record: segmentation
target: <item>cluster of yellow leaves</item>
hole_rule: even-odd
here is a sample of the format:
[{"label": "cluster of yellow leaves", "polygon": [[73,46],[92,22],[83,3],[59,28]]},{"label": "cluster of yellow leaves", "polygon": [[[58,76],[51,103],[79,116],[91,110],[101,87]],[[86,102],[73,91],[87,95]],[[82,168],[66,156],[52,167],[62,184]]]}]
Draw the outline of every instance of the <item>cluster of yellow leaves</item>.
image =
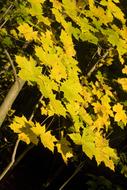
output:
[{"label": "cluster of yellow leaves", "polygon": [[95,133],[92,128],[88,127],[87,127],[83,129],[83,133],[82,137],[79,133],[74,133],[69,135],[72,140],[73,140],[75,144],[79,145],[83,145],[82,146],[83,151],[91,160],[94,156],[96,160],[98,165],[102,162],[104,162],[105,165],[111,169],[114,170],[114,161],[115,163],[118,159],[117,155],[114,149],[110,148],[109,145],[108,140],[105,139],[98,130]]},{"label": "cluster of yellow leaves", "polygon": [[46,127],[45,126],[41,126],[39,123],[35,123],[35,125],[31,120],[27,120],[24,116],[20,117],[15,116],[15,117],[12,124],[10,124],[10,128],[16,133],[18,134],[18,138],[22,141],[23,141],[28,144],[31,142],[36,145],[38,144],[40,137],[41,142],[46,149],[47,147],[50,151],[54,152],[54,147],[56,146],[64,161],[65,161],[66,164],[68,159],[69,158],[73,156],[72,149],[70,146],[69,142],[64,138],[61,139],[63,140],[58,141],[51,133],[51,131],[46,131]]},{"label": "cluster of yellow leaves", "polygon": [[[101,33],[106,39],[112,47],[117,49],[121,63],[125,62],[122,56],[126,53],[127,45],[126,37],[127,31],[127,27],[123,26],[125,23],[124,15],[118,6],[119,0],[104,0],[100,0],[97,7],[93,0],[88,0],[89,9],[77,6],[77,0],[64,0],[60,2],[56,0],[51,0],[53,7],[51,11],[55,19],[54,21],[59,23],[60,27],[60,33],[56,34],[57,30],[51,26],[51,18],[43,17],[43,4],[45,0],[28,0],[30,7],[25,10],[32,16],[37,18],[37,25],[30,23],[30,25],[24,22],[18,26],[19,37],[23,37],[28,41],[34,40],[39,45],[35,45],[33,57],[37,57],[39,61],[40,66],[37,66],[35,61],[31,56],[29,60],[27,58],[20,56],[16,56],[16,62],[20,68],[19,76],[25,80],[36,82],[39,87],[40,91],[45,98],[48,98],[49,102],[42,101],[42,115],[53,116],[54,114],[61,115],[65,117],[69,114],[73,122],[73,127],[75,132],[69,135],[72,140],[77,144],[82,145],[83,152],[91,159],[95,156],[96,160],[99,165],[102,161],[107,166],[114,170],[113,159],[117,161],[117,157],[115,151],[109,147],[108,141],[100,134],[100,130],[104,127],[108,128],[111,123],[109,118],[114,117],[114,121],[118,122],[118,123],[122,121],[126,126],[126,113],[121,104],[115,104],[112,109],[110,103],[112,97],[115,101],[111,88],[105,82],[105,80],[100,72],[96,77],[98,81],[89,83],[86,78],[84,86],[80,83],[79,76],[81,74],[76,57],[76,53],[74,46],[73,37],[79,40],[86,41],[97,44],[100,39],[95,35]],[[70,149],[70,145],[66,139],[62,137],[60,141],[59,141],[52,135],[50,131],[46,131],[46,128],[38,123],[33,123],[32,121],[28,121],[23,117],[21,118],[15,117],[13,124],[11,124],[11,128],[19,135],[19,138],[28,144],[32,142],[37,145],[39,137],[44,146],[48,148],[53,152],[55,146],[66,162],[68,157],[72,157],[72,150]],[[127,90],[127,78],[118,79],[124,90]],[[114,18],[119,19],[122,23],[121,29],[116,26],[112,23]],[[40,23],[46,25],[44,31],[40,30],[37,30]],[[56,93],[63,92],[63,96],[60,100],[56,99]],[[125,66],[122,72],[127,75],[127,69]],[[80,135],[80,128],[83,128],[83,136]],[[110,26],[105,29],[106,28],[101,25]],[[85,122],[86,128],[83,127]],[[106,10],[102,7],[106,7]]]}]

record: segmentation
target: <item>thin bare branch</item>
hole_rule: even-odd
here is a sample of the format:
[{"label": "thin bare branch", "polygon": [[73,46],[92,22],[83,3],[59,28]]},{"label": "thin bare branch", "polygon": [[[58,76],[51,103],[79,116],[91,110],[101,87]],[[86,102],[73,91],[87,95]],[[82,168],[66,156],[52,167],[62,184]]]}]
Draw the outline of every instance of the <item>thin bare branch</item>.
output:
[{"label": "thin bare branch", "polygon": [[0,181],[1,181],[11,168],[15,162],[15,160],[17,149],[20,141],[21,140],[17,139],[13,152],[12,156],[11,161],[1,174],[0,177]]},{"label": "thin bare branch", "polygon": [[0,19],[0,22],[7,14],[14,6],[12,3],[7,9]]},{"label": "thin bare branch", "polygon": [[82,161],[74,172],[70,177],[70,178],[66,180],[68,181],[64,181],[66,182],[59,188],[59,190],[63,190],[64,188],[75,176],[83,167],[84,165],[84,160],[83,163]]},{"label": "thin bare branch", "polygon": [[8,20],[4,20],[4,22],[0,25],[0,29],[2,29],[4,25],[5,25]]},{"label": "thin bare branch", "polygon": [[4,51],[12,67],[14,76],[16,81],[18,80],[18,79],[15,67],[13,62],[10,56],[10,55],[6,49],[4,50],[6,51]]},{"label": "thin bare branch", "polygon": [[87,74],[87,77],[90,77],[93,72],[95,71],[101,60],[103,60],[108,56],[110,49],[109,49],[104,53],[105,54],[100,57],[100,58],[94,65]]}]

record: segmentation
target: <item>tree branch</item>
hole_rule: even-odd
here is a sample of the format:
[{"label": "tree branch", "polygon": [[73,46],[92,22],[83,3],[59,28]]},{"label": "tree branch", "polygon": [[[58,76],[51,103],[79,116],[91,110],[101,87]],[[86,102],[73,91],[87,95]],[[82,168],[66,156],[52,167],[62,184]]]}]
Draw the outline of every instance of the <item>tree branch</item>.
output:
[{"label": "tree branch", "polygon": [[19,93],[25,83],[25,81],[20,78],[18,78],[12,86],[9,91],[2,104],[0,107],[0,128],[2,124],[5,119],[6,116],[9,110],[11,109],[12,105]]},{"label": "tree branch", "polygon": [[25,83],[25,81],[18,77],[16,71],[13,61],[10,56],[7,50],[5,50],[5,52],[7,56],[12,67],[15,79],[15,83],[13,84],[4,100],[0,107],[0,126],[1,128],[3,121],[4,123],[5,118],[8,113],[9,110],[11,109],[12,105],[19,93]]},{"label": "tree branch", "polygon": [[109,52],[111,49],[109,49],[104,53],[105,54],[100,57],[100,58],[93,66],[89,71],[87,74],[88,79],[97,68],[101,60],[103,60],[108,56]]},{"label": "tree branch", "polygon": [[12,156],[11,161],[8,165],[4,170],[0,176],[0,181],[1,181],[10,169],[13,165],[15,161],[16,154],[17,150],[20,140],[18,139],[17,139],[13,152]]},{"label": "tree branch", "polygon": [[9,60],[13,70],[13,75],[14,73],[15,80],[19,80],[17,79],[17,75],[15,67],[13,62],[7,50],[5,48],[5,51],[4,51],[8,59]]}]

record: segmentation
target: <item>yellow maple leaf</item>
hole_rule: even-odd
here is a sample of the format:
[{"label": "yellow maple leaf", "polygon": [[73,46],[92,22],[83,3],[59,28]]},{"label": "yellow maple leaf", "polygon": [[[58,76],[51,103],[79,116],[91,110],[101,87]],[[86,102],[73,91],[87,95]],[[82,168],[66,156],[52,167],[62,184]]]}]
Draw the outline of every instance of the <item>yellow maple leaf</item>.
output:
[{"label": "yellow maple leaf", "polygon": [[37,67],[36,64],[35,60],[34,60],[31,56],[29,60],[25,57],[20,56],[16,56],[16,62],[21,69],[18,74],[19,76],[20,77],[25,80],[30,81],[36,81],[36,80],[41,74],[42,69],[41,67]]},{"label": "yellow maple leaf", "polygon": [[109,144],[108,140],[107,140],[101,135],[99,131],[98,131],[94,134],[95,136],[95,157],[98,165],[99,164],[102,162],[104,162],[105,165],[111,169],[114,170],[114,161],[117,161],[118,159],[117,155],[114,149],[110,147],[109,148]]},{"label": "yellow maple leaf", "polygon": [[56,145],[58,151],[61,155],[65,163],[67,163],[68,159],[69,157],[70,159],[73,155],[72,148],[70,147],[70,143],[65,139],[67,138],[63,138],[59,141],[58,142]]},{"label": "yellow maple leaf", "polygon": [[127,74],[127,65],[125,65],[125,66],[122,70],[123,75],[124,74]]},{"label": "yellow maple leaf", "polygon": [[105,115],[102,116],[98,114],[97,117],[98,118],[94,121],[93,128],[94,128],[99,130],[105,127],[106,127],[107,131],[108,129],[109,124],[110,126],[110,121],[109,116],[105,114]]},{"label": "yellow maple leaf", "polygon": [[125,21],[124,15],[120,8],[111,0],[108,0],[108,5],[107,9],[111,10],[112,13],[114,17],[115,17],[120,20],[124,25],[126,21],[126,19]]},{"label": "yellow maple leaf", "polygon": [[28,145],[31,142],[35,144],[38,144],[38,140],[37,136],[33,133],[31,129],[32,129],[33,126],[34,128],[34,123],[30,120],[28,121],[24,116],[20,117],[16,116],[13,121],[13,122],[10,126],[10,127],[14,132],[18,134],[19,139],[27,143]]},{"label": "yellow maple leaf", "polygon": [[88,0],[88,2],[91,10],[93,8],[94,4],[94,0]]},{"label": "yellow maple leaf", "polygon": [[57,142],[57,138],[56,140],[55,136],[52,135],[50,131],[43,133],[40,135],[41,141],[44,146],[45,147],[52,151],[53,153],[55,145],[54,143]]},{"label": "yellow maple leaf", "polygon": [[24,23],[19,26],[18,27],[19,32],[25,36],[23,37],[27,38],[25,39],[29,41],[30,40],[37,40],[38,38],[37,34],[38,32],[37,31],[33,31],[33,27],[31,27],[26,23]]},{"label": "yellow maple leaf", "polygon": [[50,131],[46,131],[46,130],[45,126],[41,126],[39,123],[35,123],[37,124],[33,127],[32,128],[31,130],[38,136],[40,137],[41,141],[41,143],[45,146],[43,147],[47,148],[53,152],[54,150],[54,148],[55,144],[53,143],[57,142],[57,138],[56,140],[55,136],[52,135]]},{"label": "yellow maple leaf", "polygon": [[72,41],[72,37],[70,35],[69,36],[65,30],[62,30],[61,33],[60,38],[64,46],[64,49],[66,53],[69,57],[75,56],[76,52],[75,53],[74,45]]},{"label": "yellow maple leaf", "polygon": [[117,81],[118,83],[122,85],[123,90],[127,91],[127,78],[119,78]]},{"label": "yellow maple leaf", "polygon": [[51,78],[58,82],[60,82],[60,81],[62,78],[65,79],[67,78],[67,74],[65,66],[61,63],[57,64],[54,63],[53,67],[51,71],[51,75],[50,73]]},{"label": "yellow maple leaf", "polygon": [[115,117],[114,118],[116,122],[120,122],[121,120],[125,125],[127,122],[127,116],[125,112],[125,110],[123,110],[123,105],[122,105],[119,103],[117,103],[117,104],[113,106],[113,111],[116,112]]},{"label": "yellow maple leaf", "polygon": [[25,133],[22,133],[18,134],[18,136],[19,140],[23,141],[27,144],[30,144],[30,139]]},{"label": "yellow maple leaf", "polygon": [[25,128],[25,122],[26,124],[27,120],[24,116],[20,117],[15,116],[14,121],[13,119],[13,123],[10,124],[10,128],[16,133],[21,133],[21,130],[24,126]]}]

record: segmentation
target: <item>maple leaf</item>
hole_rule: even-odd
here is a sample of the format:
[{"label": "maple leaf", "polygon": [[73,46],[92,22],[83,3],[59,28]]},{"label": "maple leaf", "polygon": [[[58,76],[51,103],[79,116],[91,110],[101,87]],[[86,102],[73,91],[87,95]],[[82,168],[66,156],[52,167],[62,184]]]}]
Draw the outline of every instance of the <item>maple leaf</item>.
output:
[{"label": "maple leaf", "polygon": [[85,154],[91,159],[92,159],[94,155],[95,145],[95,136],[92,129],[90,127],[86,127],[85,129],[84,127],[82,138],[82,149]]},{"label": "maple leaf", "polygon": [[59,141],[58,142],[56,145],[58,151],[61,155],[65,163],[67,163],[68,159],[69,157],[70,159],[73,155],[72,148],[70,147],[70,143],[65,139],[67,138],[63,138]]},{"label": "maple leaf", "polygon": [[18,139],[19,139],[27,144],[30,144],[30,139],[25,133],[22,133],[18,134]]},{"label": "maple leaf", "polygon": [[66,53],[66,55],[71,56],[69,57],[75,56],[76,52],[75,53],[74,45],[72,41],[72,37],[68,35],[66,31],[64,30],[62,30],[61,33],[60,38],[64,46],[64,49]]},{"label": "maple leaf", "polygon": [[116,112],[115,117],[114,118],[116,122],[120,122],[121,120],[126,126],[127,120],[127,116],[124,109],[123,110],[123,105],[122,105],[119,103],[117,103],[117,104],[113,106],[113,111]]},{"label": "maple leaf", "polygon": [[30,81],[36,81],[37,78],[39,78],[37,77],[41,75],[41,72],[42,68],[41,67],[37,67],[36,64],[35,60],[34,60],[31,56],[29,60],[25,57],[20,56],[16,56],[16,62],[21,69],[18,74],[19,76],[20,77],[25,80]]},{"label": "maple leaf", "polygon": [[27,143],[28,145],[31,141],[32,143],[37,145],[38,144],[38,140],[37,136],[33,133],[32,128],[33,126],[34,128],[34,123],[32,121],[28,121],[24,116],[20,117],[15,116],[15,117],[12,124],[11,123],[10,127],[15,133],[19,133],[18,134],[19,139]]},{"label": "maple leaf", "polygon": [[122,21],[123,24],[125,24],[126,20],[125,21],[124,15],[120,8],[114,3],[113,2],[112,0],[109,0],[107,5],[108,5],[107,9],[111,10],[112,13],[114,17],[115,17],[121,21]]},{"label": "maple leaf", "polygon": [[82,139],[80,133],[74,133],[67,135],[72,139],[75,144],[80,145],[82,144]]},{"label": "maple leaf", "polygon": [[127,64],[122,70],[123,75],[124,74],[127,74]]},{"label": "maple leaf", "polygon": [[38,39],[37,34],[38,32],[37,31],[33,31],[33,28],[28,25],[27,23],[25,23],[21,24],[18,28],[19,32],[22,34],[23,34],[27,41],[28,39],[28,41],[31,40],[37,40]]},{"label": "maple leaf", "polygon": [[82,139],[82,147],[84,152],[91,160],[95,155],[95,158],[98,164],[101,164],[99,163],[104,162],[105,165],[111,169],[114,170],[114,161],[117,161],[118,159],[118,158],[114,149],[110,148],[109,145],[108,141],[104,138],[102,136],[99,131],[94,132],[89,128],[85,128],[83,132]]},{"label": "maple leaf", "polygon": [[109,145],[108,141],[104,138],[103,138],[98,129],[95,133],[93,130],[93,128],[89,127],[87,127],[83,129],[83,133],[82,137],[79,133],[74,133],[69,135],[69,136],[73,141],[74,143],[78,145],[82,145],[82,149],[85,154],[91,159],[95,156],[95,158],[97,162],[97,164],[101,164],[99,163],[104,162],[105,165],[111,169],[114,170],[114,161],[117,161],[118,159],[118,158],[114,149],[110,148]]},{"label": "maple leaf", "polygon": [[99,164],[102,162],[104,162],[105,165],[111,169],[114,170],[114,162],[118,161],[118,158],[115,150],[110,147],[109,146],[108,140],[107,140],[104,138],[102,136],[98,130],[95,134],[95,150],[94,154],[97,162]]},{"label": "maple leaf", "polygon": [[72,101],[76,101],[74,100],[81,101],[82,101],[82,99],[80,95],[78,94],[82,91],[82,87],[79,81],[74,79],[75,78],[71,78],[71,77],[63,83],[62,84],[60,90],[64,92],[64,96],[67,100],[71,102]]},{"label": "maple leaf", "polygon": [[127,78],[119,78],[117,81],[118,83],[122,85],[123,90],[127,91]]},{"label": "maple leaf", "polygon": [[47,132],[43,133],[40,135],[40,137],[41,141],[44,146],[45,147],[52,151],[53,153],[55,145],[54,143],[57,142],[57,139],[52,135],[50,131]]},{"label": "maple leaf", "polygon": [[65,66],[61,63],[57,64],[54,64],[53,68],[52,68],[50,76],[51,76],[51,78],[58,82],[60,82],[60,81],[62,78],[65,79],[67,78],[67,74]]},{"label": "maple leaf", "polygon": [[32,130],[36,135],[40,137],[41,141],[41,143],[45,146],[43,147],[47,148],[53,152],[54,150],[54,148],[55,144],[53,143],[57,142],[57,138],[56,140],[55,136],[52,135],[50,131],[46,131],[46,130],[45,126],[42,126],[38,123],[36,123],[36,126],[32,128]]}]

